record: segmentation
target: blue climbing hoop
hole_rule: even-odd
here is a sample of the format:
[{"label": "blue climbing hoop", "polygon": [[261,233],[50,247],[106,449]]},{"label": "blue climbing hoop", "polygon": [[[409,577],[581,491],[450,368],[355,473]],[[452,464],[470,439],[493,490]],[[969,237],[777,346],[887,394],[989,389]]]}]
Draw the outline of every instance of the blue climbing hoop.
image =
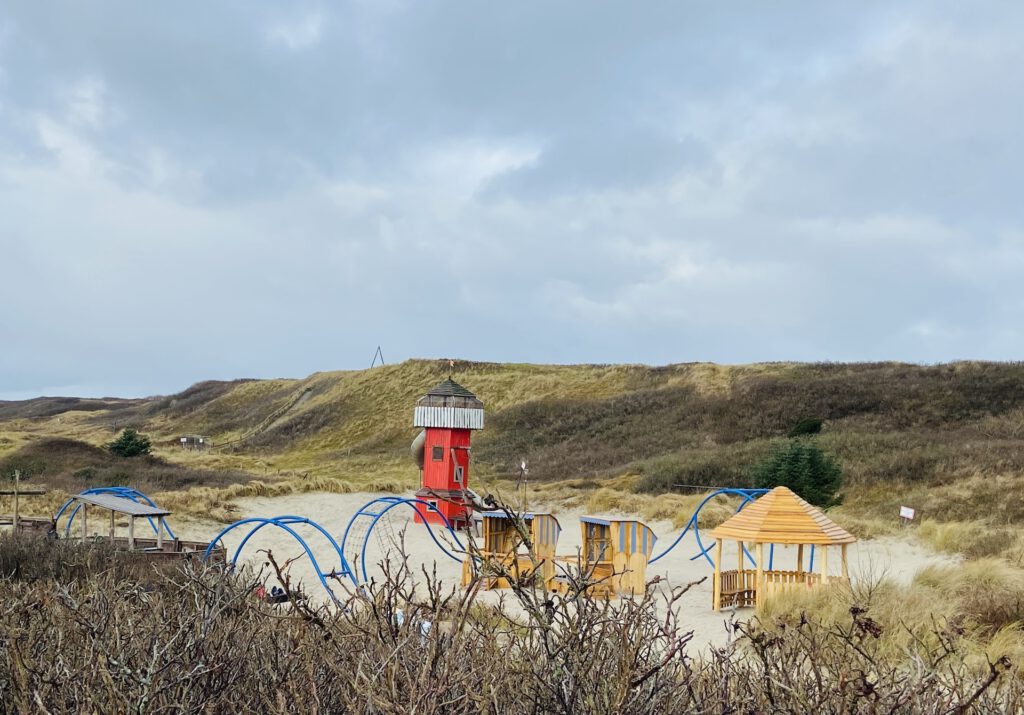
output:
[{"label": "blue climbing hoop", "polygon": [[341,547],[344,552],[354,523],[360,518],[372,518],[359,550],[357,568],[353,570],[353,579],[357,580],[361,572],[362,582],[368,581],[366,565],[366,551],[370,536],[382,517],[394,508],[405,505],[411,507],[423,520],[429,534],[434,542],[445,555],[457,562],[462,562],[462,557],[454,553],[438,539],[426,518],[425,513],[434,513],[441,517],[445,527],[460,550],[464,552],[465,548],[451,524],[435,505],[421,499],[393,496],[376,498],[364,505],[350,518],[342,538]]},{"label": "blue climbing hoop", "polygon": [[[144,504],[157,508],[156,504],[150,497],[138,490],[130,487],[116,486],[90,488],[81,492],[79,496],[107,494]],[[80,501],[71,512],[65,528],[65,537],[69,537],[73,522],[83,505]],[[65,502],[56,513],[54,517],[54,524],[58,522],[68,508],[76,502],[73,496]],[[165,518],[162,525],[168,537],[172,539],[176,539],[175,535],[168,524]],[[155,535],[159,533],[159,527],[152,517],[146,517]]]},{"label": "blue climbing hoop", "polygon": [[[701,537],[698,525],[698,518],[702,508],[709,502],[720,495],[739,496],[742,500],[736,510],[737,514],[746,506],[757,498],[771,491],[767,489],[754,489],[722,488],[713,492],[703,499],[697,507],[686,525],[673,542],[660,553],[650,559],[648,563],[652,564],[665,556],[677,546],[688,532],[692,530],[696,539],[700,551],[690,558],[691,562],[703,556],[710,566],[714,567],[714,562],[708,554],[712,546],[705,546]],[[745,555],[753,565],[754,559],[746,548],[741,546]]]},{"label": "blue climbing hoop", "polygon": [[[203,556],[204,562],[208,560],[214,549],[228,533],[246,525],[255,524],[243,538],[236,548],[232,557],[227,563],[230,569],[234,567],[250,539],[265,527],[272,526],[280,529],[291,535],[302,548],[309,559],[321,584],[335,603],[341,603],[328,582],[327,578],[348,578],[358,585],[354,575],[345,558],[342,549],[328,531],[314,521],[304,517],[292,515],[284,515],[275,517],[254,517],[243,519],[227,526],[210,542]],[[311,527],[324,536],[333,549],[340,562],[340,567],[327,572],[322,569],[307,541],[292,527],[300,525]]]}]

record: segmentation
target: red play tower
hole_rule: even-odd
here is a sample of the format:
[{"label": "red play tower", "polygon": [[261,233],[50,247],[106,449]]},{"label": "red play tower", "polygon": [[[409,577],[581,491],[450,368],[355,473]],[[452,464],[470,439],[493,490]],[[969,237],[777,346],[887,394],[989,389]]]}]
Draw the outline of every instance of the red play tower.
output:
[{"label": "red play tower", "polygon": [[[414,426],[424,428],[413,444],[413,454],[421,468],[421,489],[416,492],[416,497],[435,505],[454,528],[468,527],[472,511],[472,503],[468,493],[471,431],[484,429],[484,404],[472,393],[449,378],[433,389],[417,402],[414,414]],[[427,513],[426,520],[431,523],[444,523],[437,513]],[[424,521],[417,515],[416,522]]]}]

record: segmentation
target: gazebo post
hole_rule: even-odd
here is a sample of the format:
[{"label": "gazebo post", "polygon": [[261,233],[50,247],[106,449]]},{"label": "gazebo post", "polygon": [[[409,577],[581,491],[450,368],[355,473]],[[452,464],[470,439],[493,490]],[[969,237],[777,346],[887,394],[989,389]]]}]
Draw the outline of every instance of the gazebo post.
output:
[{"label": "gazebo post", "polygon": [[744,569],[744,542],[741,540],[737,541],[738,553],[738,559],[737,566],[738,572],[742,572]]},{"label": "gazebo post", "polygon": [[163,537],[164,517],[160,516],[157,520],[157,549],[162,551],[163,547]]},{"label": "gazebo post", "polygon": [[713,588],[713,599],[714,611],[719,611],[721,606],[721,591],[722,539],[718,538],[716,541],[715,562]]},{"label": "gazebo post", "polygon": [[821,578],[822,584],[827,584],[829,581],[828,566],[828,555],[829,549],[827,544],[822,544],[821,571]]},{"label": "gazebo post", "polygon": [[113,509],[111,509],[110,512],[108,534],[109,539],[111,543],[114,541],[115,529],[115,513]]},{"label": "gazebo post", "polygon": [[797,549],[797,573],[802,575],[803,571],[804,551],[804,544],[798,544]]},{"label": "gazebo post", "polygon": [[756,607],[760,608],[763,602],[765,586],[764,581],[763,558],[764,552],[763,547],[763,543],[759,542],[756,545]]},{"label": "gazebo post", "polygon": [[841,561],[842,575],[844,579],[849,580],[848,564],[847,553],[847,548],[848,544],[845,543],[841,545]]},{"label": "gazebo post", "polygon": [[134,549],[135,540],[134,539],[134,526],[135,520],[134,516],[129,516],[128,531],[128,547],[130,551]]},{"label": "gazebo post", "polygon": [[88,505],[84,503],[82,505],[82,536],[83,544],[87,539],[87,527]]}]

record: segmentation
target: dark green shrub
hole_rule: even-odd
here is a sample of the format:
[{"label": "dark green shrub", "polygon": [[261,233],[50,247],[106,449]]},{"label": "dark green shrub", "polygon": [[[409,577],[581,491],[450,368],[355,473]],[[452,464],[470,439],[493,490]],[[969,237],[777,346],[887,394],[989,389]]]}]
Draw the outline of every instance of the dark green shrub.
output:
[{"label": "dark green shrub", "polygon": [[45,461],[37,457],[29,456],[15,456],[6,460],[0,473],[0,479],[13,480],[16,470],[21,480],[26,480],[44,473],[46,469],[46,465]]},{"label": "dark green shrub", "polygon": [[803,440],[796,439],[776,448],[770,456],[754,468],[753,475],[755,486],[768,489],[778,486],[786,486],[810,503],[822,507],[834,506],[840,502],[837,493],[842,485],[842,470],[834,460],[815,445]]},{"label": "dark green shrub", "polygon": [[803,418],[793,427],[788,436],[792,438],[820,433],[823,425],[823,420],[819,418]]},{"label": "dark green shrub", "polygon": [[122,470],[111,472],[105,479],[105,486],[129,486],[132,482],[132,475]]},{"label": "dark green shrub", "polygon": [[93,467],[85,467],[75,471],[72,475],[75,479],[86,482],[90,482],[94,480],[97,474],[97,470]]},{"label": "dark green shrub", "polygon": [[742,473],[742,467],[729,463],[728,455],[714,455],[702,457],[689,457],[678,455],[666,455],[647,460],[639,465],[638,470],[642,476],[635,488],[636,492],[657,494],[675,491],[679,485],[713,488],[743,486],[746,480]]},{"label": "dark green shrub", "polygon": [[143,455],[148,455],[151,451],[151,443],[149,439],[143,435],[139,434],[135,429],[128,428],[123,431],[119,437],[108,445],[108,450],[115,455],[128,458]]}]

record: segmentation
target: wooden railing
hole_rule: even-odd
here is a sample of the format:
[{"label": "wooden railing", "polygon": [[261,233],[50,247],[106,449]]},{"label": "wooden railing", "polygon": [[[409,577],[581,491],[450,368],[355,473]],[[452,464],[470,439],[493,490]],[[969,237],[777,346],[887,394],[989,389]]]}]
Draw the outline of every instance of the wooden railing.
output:
[{"label": "wooden railing", "polygon": [[[172,558],[190,557],[202,559],[208,546],[208,542],[203,542],[166,538],[162,540],[162,545],[158,545],[157,539],[152,537],[136,537],[130,543],[128,538],[123,536],[117,536],[111,541],[107,535],[93,534],[88,537],[89,542],[102,543],[110,543],[115,549],[132,551],[142,553],[155,558],[165,557]],[[218,546],[211,551],[210,558],[211,563],[224,563],[226,559],[226,552],[223,546]],[[71,541],[81,541],[81,536],[70,536]]]},{"label": "wooden railing", "polygon": [[721,585],[721,606],[726,607],[732,606],[741,607],[755,606],[756,596],[756,571],[750,570],[743,570],[739,571],[733,570],[720,573]]},{"label": "wooden railing", "polygon": [[[756,605],[757,585],[757,571],[753,569],[725,571],[720,574],[721,584],[721,607],[735,606],[740,607],[752,607]],[[792,571],[773,571],[762,572],[765,588],[765,596],[796,588],[816,586],[822,582],[821,573],[815,573]],[[843,577],[829,575],[829,583],[841,583],[847,581]]]}]

